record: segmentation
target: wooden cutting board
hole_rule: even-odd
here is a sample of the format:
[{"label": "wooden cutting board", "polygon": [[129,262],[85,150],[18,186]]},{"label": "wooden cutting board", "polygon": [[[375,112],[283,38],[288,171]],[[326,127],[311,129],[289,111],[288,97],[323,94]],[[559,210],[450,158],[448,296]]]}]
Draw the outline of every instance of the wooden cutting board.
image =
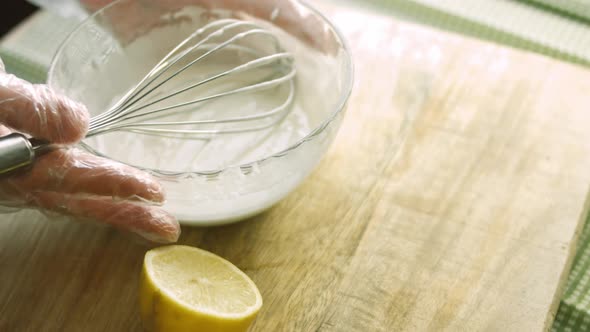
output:
[{"label": "wooden cutting board", "polygon": [[[575,248],[575,242],[586,213],[590,179],[590,72],[550,59],[394,21],[384,16],[338,7],[322,6],[330,18],[340,27],[352,46],[357,67],[356,86],[345,122],[330,153],[303,186],[270,211],[240,224],[210,229],[184,229],[181,243],[204,248],[227,258],[251,276],[262,292],[265,304],[251,331],[540,331],[550,327]],[[31,211],[0,218],[0,331],[140,331],[136,289],[143,255],[149,247],[111,229],[67,221],[50,221]],[[415,120],[400,153],[397,129],[405,113]]]}]

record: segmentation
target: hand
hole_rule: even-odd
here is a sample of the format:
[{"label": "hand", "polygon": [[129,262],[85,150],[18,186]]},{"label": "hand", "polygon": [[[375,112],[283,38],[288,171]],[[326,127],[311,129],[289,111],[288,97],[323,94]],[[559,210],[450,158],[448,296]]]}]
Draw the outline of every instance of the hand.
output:
[{"label": "hand", "polygon": [[55,144],[61,144],[58,149],[38,158],[31,170],[15,176],[0,179],[0,205],[10,207],[26,207],[61,213],[79,219],[96,221],[138,234],[154,242],[174,242],[178,239],[180,228],[175,218],[156,205],[164,201],[163,189],[151,176],[136,169],[86,153],[79,149],[66,146],[77,142],[83,138],[87,130],[89,117],[85,107],[53,92],[46,85],[33,85],[6,73],[0,59],[0,137],[15,131],[29,134],[36,138],[47,140]]}]

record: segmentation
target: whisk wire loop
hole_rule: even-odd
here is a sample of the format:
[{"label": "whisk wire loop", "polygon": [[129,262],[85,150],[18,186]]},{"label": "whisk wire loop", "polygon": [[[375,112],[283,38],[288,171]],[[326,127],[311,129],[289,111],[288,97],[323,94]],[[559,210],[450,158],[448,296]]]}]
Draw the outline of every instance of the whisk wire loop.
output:
[{"label": "whisk wire loop", "polygon": [[[212,22],[194,32],[165,56],[131,89],[107,111],[91,119],[87,137],[109,132],[124,130],[149,134],[219,134],[245,132],[265,129],[278,123],[288,115],[294,101],[296,72],[293,56],[281,48],[278,38],[272,33],[251,22],[229,19],[224,19]],[[169,111],[196,112],[199,108],[182,109],[186,107],[238,94],[252,93],[284,86],[287,90],[284,102],[268,111],[261,111],[254,114],[201,120],[146,122],[146,121],[169,116]],[[232,50],[250,55],[253,59],[202,79],[197,82],[160,96],[156,94],[162,87],[187,70],[223,50]],[[210,93],[191,100],[167,105],[155,106],[163,102],[186,92],[202,87],[226,77],[230,77],[270,66],[274,75],[262,78],[253,83],[240,85],[236,79],[235,87],[221,92]],[[270,55],[252,47],[239,44],[243,39],[259,35],[267,39],[274,50]],[[176,129],[170,127],[188,125],[198,126],[211,125],[215,127],[207,129],[200,128]],[[189,58],[190,54],[198,51],[203,52],[194,59]],[[188,59],[188,63],[175,70],[174,66]],[[234,124],[226,129],[219,124]],[[223,40],[225,34],[234,33]],[[264,121],[260,124],[254,122],[258,120]],[[216,38],[222,41],[215,42]]]}]

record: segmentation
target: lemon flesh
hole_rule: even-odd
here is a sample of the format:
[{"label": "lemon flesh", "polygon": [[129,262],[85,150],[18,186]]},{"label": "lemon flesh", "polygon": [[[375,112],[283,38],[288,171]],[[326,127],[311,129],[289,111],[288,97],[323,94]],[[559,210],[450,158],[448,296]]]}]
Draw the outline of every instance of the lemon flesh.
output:
[{"label": "lemon flesh", "polygon": [[231,263],[209,252],[192,247],[175,245],[154,249],[146,253],[140,283],[140,310],[145,329],[154,332],[162,331],[177,332],[187,331],[220,332],[246,331],[258,312],[262,304],[262,298],[255,284],[241,271]]}]

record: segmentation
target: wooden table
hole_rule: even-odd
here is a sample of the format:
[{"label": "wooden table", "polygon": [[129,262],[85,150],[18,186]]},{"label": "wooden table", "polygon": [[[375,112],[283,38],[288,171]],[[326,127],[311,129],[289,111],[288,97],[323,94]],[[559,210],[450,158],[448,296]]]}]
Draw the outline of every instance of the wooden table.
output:
[{"label": "wooden table", "polygon": [[[185,228],[180,242],[206,249],[229,259],[254,279],[263,294],[265,304],[251,331],[542,331],[550,326],[587,208],[590,174],[590,72],[554,60],[394,21],[386,16],[323,5],[324,10],[341,29],[352,45],[357,67],[356,86],[345,121],[336,142],[318,169],[296,192],[265,214],[236,225],[206,229]],[[0,217],[0,331],[140,331],[136,289],[143,255],[149,247],[108,228],[59,220],[49,222],[34,212]],[[405,113],[415,120],[401,151],[396,130]]]}]

